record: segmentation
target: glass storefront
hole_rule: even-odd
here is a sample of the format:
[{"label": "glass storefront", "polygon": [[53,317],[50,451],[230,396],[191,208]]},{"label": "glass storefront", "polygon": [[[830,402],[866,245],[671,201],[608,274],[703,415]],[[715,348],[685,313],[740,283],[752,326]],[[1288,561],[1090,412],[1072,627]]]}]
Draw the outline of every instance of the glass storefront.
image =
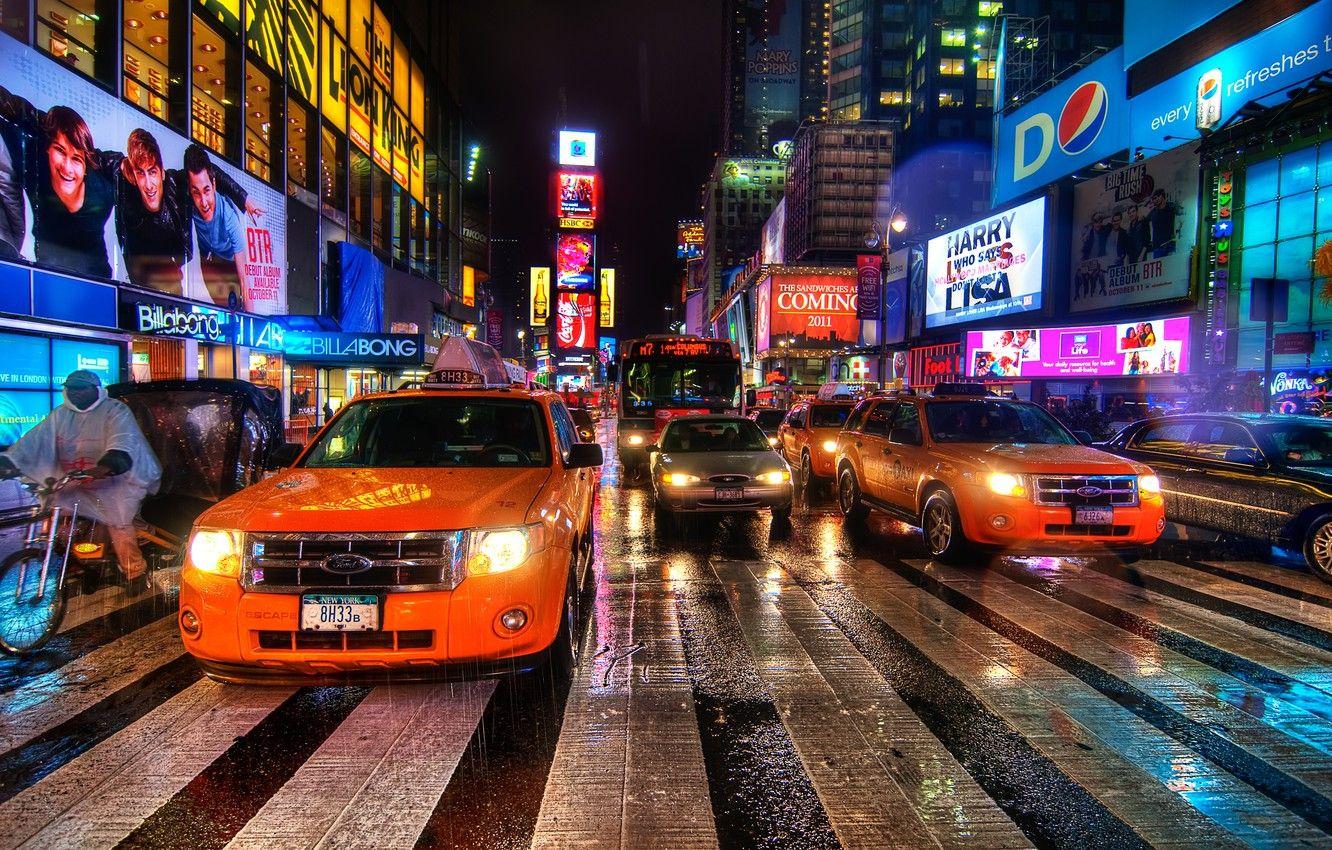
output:
[{"label": "glass storefront", "polygon": [[61,387],[64,379],[70,372],[81,369],[92,371],[107,385],[120,382],[125,348],[124,343],[107,340],[0,332],[0,350],[5,354],[0,370],[0,448],[7,448],[25,432],[37,424],[55,407],[63,402]]}]

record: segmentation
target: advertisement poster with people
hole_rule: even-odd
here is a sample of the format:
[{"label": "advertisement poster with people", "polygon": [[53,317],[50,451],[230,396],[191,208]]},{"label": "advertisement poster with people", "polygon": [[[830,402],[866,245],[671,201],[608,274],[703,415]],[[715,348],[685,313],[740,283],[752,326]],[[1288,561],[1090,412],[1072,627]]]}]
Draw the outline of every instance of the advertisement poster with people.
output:
[{"label": "advertisement poster with people", "polygon": [[1187,371],[1189,318],[1185,316],[1108,325],[1035,329],[1022,327],[1011,329],[968,332],[967,337],[966,369],[969,377],[991,380],[1045,377],[1094,376],[1152,376],[1180,374]]},{"label": "advertisement poster with people", "polygon": [[72,75],[38,52],[10,41],[0,53],[0,259],[25,260],[50,270],[89,278],[112,279],[224,307],[267,315],[286,313],[284,198],[280,193],[92,84]]},{"label": "advertisement poster with people", "polygon": [[1013,208],[999,211],[986,218],[930,240],[927,246],[925,325],[930,328],[1038,309],[1041,305],[1044,267],[1045,201],[1042,197]]},{"label": "advertisement poster with people", "polygon": [[1186,147],[1080,182],[1074,191],[1072,261],[1070,310],[1081,311],[1183,298],[1189,295],[1191,257],[1196,227],[1198,159]]}]

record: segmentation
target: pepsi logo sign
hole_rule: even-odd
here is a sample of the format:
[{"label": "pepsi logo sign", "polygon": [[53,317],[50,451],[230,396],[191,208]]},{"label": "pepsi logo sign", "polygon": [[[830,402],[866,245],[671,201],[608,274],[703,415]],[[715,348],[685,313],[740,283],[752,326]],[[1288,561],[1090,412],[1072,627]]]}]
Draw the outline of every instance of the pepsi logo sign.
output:
[{"label": "pepsi logo sign", "polygon": [[1099,81],[1091,80],[1077,87],[1067,99],[1060,114],[1057,130],[1057,140],[1060,148],[1068,155],[1077,155],[1087,150],[1095,141],[1106,124],[1109,108],[1109,99],[1105,88]]}]

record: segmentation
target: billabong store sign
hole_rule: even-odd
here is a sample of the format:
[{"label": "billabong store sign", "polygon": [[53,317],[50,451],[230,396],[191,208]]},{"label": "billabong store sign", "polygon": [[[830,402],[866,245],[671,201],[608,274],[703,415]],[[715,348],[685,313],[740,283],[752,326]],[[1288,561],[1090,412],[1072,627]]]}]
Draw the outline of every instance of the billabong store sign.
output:
[{"label": "billabong store sign", "polygon": [[272,352],[282,352],[284,348],[284,328],[269,318],[224,310],[192,302],[180,301],[122,290],[120,297],[120,328],[137,334],[188,339],[217,344],[232,344]]},{"label": "billabong store sign", "polygon": [[420,334],[382,334],[286,331],[284,349],[286,356],[293,361],[305,361],[336,364],[354,364],[400,366],[418,366],[423,363],[424,337]]}]

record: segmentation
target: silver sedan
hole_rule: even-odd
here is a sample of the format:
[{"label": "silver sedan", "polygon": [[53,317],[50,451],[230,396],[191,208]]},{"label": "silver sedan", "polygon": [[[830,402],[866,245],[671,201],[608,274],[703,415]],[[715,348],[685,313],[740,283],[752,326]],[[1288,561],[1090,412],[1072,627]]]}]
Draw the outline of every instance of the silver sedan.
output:
[{"label": "silver sedan", "polygon": [[755,511],[768,507],[777,520],[789,520],[793,496],[790,467],[769,445],[767,438],[753,421],[739,416],[709,415],[680,417],[666,425],[657,444],[649,448],[651,478],[657,507],[673,513]]}]

